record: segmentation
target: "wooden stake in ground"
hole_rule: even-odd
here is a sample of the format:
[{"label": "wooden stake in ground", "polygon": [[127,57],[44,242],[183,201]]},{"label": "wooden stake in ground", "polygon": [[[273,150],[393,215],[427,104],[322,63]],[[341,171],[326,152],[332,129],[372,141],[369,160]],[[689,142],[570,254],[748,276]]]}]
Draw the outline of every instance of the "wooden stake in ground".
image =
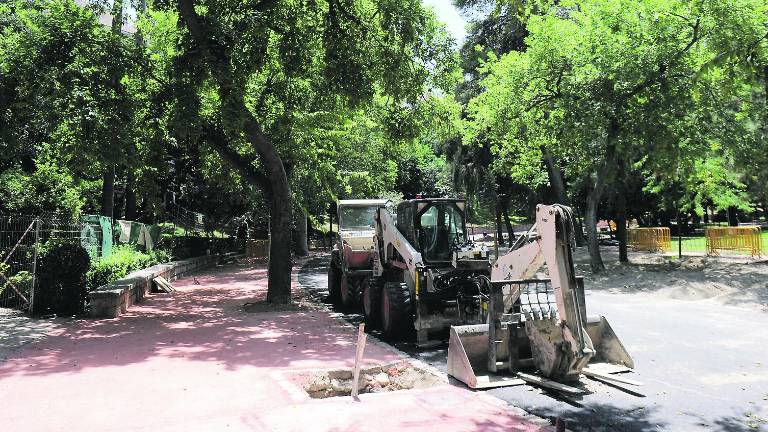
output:
[{"label": "wooden stake in ground", "polygon": [[363,354],[366,341],[366,335],[364,331],[365,324],[363,323],[359,325],[357,343],[355,361],[351,396],[355,399],[357,399],[358,393],[358,385]]}]

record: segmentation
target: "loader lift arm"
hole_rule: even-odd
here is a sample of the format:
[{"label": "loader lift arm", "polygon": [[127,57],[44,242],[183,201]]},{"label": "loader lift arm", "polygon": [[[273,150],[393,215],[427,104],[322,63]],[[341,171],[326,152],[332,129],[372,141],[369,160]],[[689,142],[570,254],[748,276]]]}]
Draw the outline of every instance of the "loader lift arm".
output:
[{"label": "loader lift arm", "polygon": [[[513,250],[498,259],[492,268],[491,277],[492,281],[504,281],[530,279],[546,263],[555,297],[559,319],[558,325],[563,329],[565,339],[569,342],[574,358],[589,357],[594,353],[591,341],[585,329],[586,314],[582,299],[577,294],[578,290],[572,254],[575,246],[571,209],[565,206],[555,204],[550,206],[538,205],[536,211],[536,222],[528,237],[531,241],[518,249]],[[513,286],[511,292],[505,294],[504,305],[512,304],[520,297],[520,291]]]},{"label": "loader lift arm", "polygon": [[[574,235],[570,208],[560,205],[538,205],[536,213],[536,223],[522,242],[515,245],[509,253],[499,258],[491,268],[491,291],[488,296],[488,309],[487,324],[452,327],[449,344],[448,373],[473,388],[493,387],[520,383],[508,377],[527,369],[535,369],[544,378],[559,381],[576,381],[588,363],[597,360],[614,365],[623,370],[634,366],[631,358],[608,324],[604,317],[587,320],[583,289],[576,277],[573,263]],[[531,279],[545,262],[551,279]]]}]

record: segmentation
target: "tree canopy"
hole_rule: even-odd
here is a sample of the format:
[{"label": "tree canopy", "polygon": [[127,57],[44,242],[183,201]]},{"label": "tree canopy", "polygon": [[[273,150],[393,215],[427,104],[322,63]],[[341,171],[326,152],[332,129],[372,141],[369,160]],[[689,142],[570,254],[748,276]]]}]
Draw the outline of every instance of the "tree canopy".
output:
[{"label": "tree canopy", "polygon": [[[469,17],[468,37],[459,45],[421,0],[234,1],[190,0],[124,1],[14,0],[0,6],[0,212],[61,212],[73,217],[84,212],[149,221],[162,217],[167,202],[179,202],[221,223],[239,216],[271,222],[270,301],[289,301],[291,242],[307,219],[319,226],[336,199],[356,198],[466,195],[478,222],[502,224],[513,237],[513,219],[528,217],[535,203],[559,201],[574,206],[587,232],[594,271],[602,269],[596,227],[599,218],[611,218],[624,228],[627,217],[664,224],[681,214],[697,217],[713,211],[734,215],[768,210],[766,137],[768,129],[768,7],[763,0],[604,0],[515,2],[488,0],[459,0],[454,3]],[[622,251],[627,251],[623,232],[618,233]]]}]

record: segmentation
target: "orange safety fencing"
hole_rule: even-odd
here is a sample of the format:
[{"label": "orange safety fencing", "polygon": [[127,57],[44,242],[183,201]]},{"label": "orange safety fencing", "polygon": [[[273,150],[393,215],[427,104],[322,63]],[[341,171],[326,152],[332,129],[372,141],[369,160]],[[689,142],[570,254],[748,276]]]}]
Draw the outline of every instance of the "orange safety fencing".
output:
[{"label": "orange safety fencing", "polygon": [[264,259],[268,258],[269,254],[269,248],[270,240],[246,240],[246,256],[249,258],[255,258]]},{"label": "orange safety fencing", "polygon": [[707,255],[713,256],[718,256],[720,250],[731,250],[748,252],[753,257],[760,257],[762,250],[762,239],[760,227],[718,227],[708,228],[705,230]]},{"label": "orange safety fencing", "polygon": [[628,246],[632,249],[637,251],[662,252],[671,250],[671,237],[670,228],[666,227],[655,227],[651,228],[632,228],[628,229],[627,234]]}]

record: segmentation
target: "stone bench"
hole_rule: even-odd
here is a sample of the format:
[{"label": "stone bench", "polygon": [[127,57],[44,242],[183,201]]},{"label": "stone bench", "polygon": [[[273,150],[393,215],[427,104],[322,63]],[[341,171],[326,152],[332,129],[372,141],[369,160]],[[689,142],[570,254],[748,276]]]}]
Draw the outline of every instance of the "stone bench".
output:
[{"label": "stone bench", "polygon": [[209,255],[161,264],[133,272],[121,279],[94,289],[88,295],[90,302],[90,317],[114,318],[125,312],[132,305],[141,301],[151,292],[158,291],[153,282],[154,278],[161,276],[170,282],[188,274],[217,264],[222,257],[218,255]]}]

